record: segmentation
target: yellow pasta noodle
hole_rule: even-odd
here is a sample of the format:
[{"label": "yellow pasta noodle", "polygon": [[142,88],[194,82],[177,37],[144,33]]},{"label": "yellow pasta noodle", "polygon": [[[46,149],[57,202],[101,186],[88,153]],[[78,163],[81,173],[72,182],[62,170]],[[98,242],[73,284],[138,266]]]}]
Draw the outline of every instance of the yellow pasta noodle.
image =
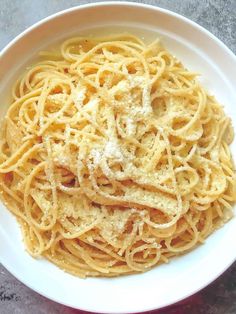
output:
[{"label": "yellow pasta noodle", "polygon": [[208,95],[196,78],[197,74],[190,72],[156,40],[149,45],[131,34],[121,34],[104,38],[78,37],[67,40],[60,46],[60,51],[43,51],[39,62],[28,69],[24,75],[14,84],[12,102],[6,114],[1,132],[0,151],[0,190],[3,201],[20,223],[27,251],[34,257],[43,256],[64,270],[81,277],[92,276],[114,276],[145,271],[158,264],[168,262],[170,258],[184,253],[203,243],[206,237],[232,217],[232,207],[236,197],[236,184],[234,168],[229,148],[233,138],[231,122],[213,96]]}]

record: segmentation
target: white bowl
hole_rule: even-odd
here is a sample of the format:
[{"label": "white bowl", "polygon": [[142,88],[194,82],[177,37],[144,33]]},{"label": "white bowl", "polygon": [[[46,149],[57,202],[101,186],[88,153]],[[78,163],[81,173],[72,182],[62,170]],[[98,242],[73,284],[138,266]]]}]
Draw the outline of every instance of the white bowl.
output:
[{"label": "white bowl", "polygon": [[[232,264],[236,257],[236,218],[232,219],[229,223],[209,237],[204,245],[185,255],[173,260],[168,264],[157,267],[147,273],[111,279],[97,278],[80,279],[67,274],[52,264],[43,259],[36,260],[32,258],[25,252],[19,228],[14,218],[3,205],[0,205],[0,261],[15,277],[37,292],[55,301],[75,308],[102,313],[128,313],[145,311],[161,308],[181,300],[200,290],[215,279]],[[9,102],[10,88],[17,75],[34,59],[38,51],[64,38],[77,34],[113,33],[122,30],[127,30],[148,38],[161,37],[166,47],[175,55],[189,68],[202,74],[202,82],[208,90],[216,95],[219,101],[225,105],[225,111],[234,119],[233,123],[236,131],[236,96],[234,92],[236,81],[236,58],[230,50],[209,32],[187,19],[169,11],[154,7],[132,3],[106,2],[77,7],[56,14],[45,19],[27,30],[10,43],[0,54],[0,87],[1,103],[0,116],[4,113]],[[233,154],[236,158],[236,141],[231,147]]]}]

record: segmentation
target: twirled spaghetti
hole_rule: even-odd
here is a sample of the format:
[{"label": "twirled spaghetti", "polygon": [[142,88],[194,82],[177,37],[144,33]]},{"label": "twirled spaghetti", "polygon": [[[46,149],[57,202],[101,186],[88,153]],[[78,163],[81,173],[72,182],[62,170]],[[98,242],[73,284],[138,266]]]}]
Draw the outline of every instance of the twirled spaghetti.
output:
[{"label": "twirled spaghetti", "polygon": [[162,262],[167,262],[169,258],[191,250],[232,216],[232,205],[235,200],[236,189],[235,176],[229,146],[233,138],[233,133],[229,118],[225,115],[222,108],[213,97],[208,95],[196,79],[196,74],[187,71],[180,62],[161,46],[158,40],[148,45],[133,35],[123,34],[104,38],[72,38],[63,43],[59,52],[41,52],[42,60],[28,70],[13,88],[13,100],[7,112],[2,130],[0,153],[0,188],[2,197],[6,205],[17,218],[22,228],[24,242],[29,253],[36,257],[42,255],[66,271],[79,276],[112,276],[145,271]]}]

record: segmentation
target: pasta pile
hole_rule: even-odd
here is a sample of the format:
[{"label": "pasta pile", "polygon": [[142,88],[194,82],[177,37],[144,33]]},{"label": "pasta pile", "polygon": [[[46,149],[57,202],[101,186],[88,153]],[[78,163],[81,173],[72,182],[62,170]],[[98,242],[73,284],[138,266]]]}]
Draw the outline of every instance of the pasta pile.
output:
[{"label": "pasta pile", "polygon": [[8,110],[3,124],[0,145],[0,190],[3,201],[20,223],[27,251],[34,257],[43,256],[64,270],[80,277],[93,276],[114,276],[145,271],[158,264],[168,262],[170,258],[185,253],[204,241],[206,237],[232,217],[232,206],[235,200],[236,188],[234,169],[229,147],[234,137],[230,121],[214,97],[207,94],[196,79],[196,74],[190,72],[157,41],[147,45],[134,35],[122,34],[103,38],[73,38],[65,41],[57,52],[51,51],[41,51],[41,61],[29,69],[16,83],[13,89],[13,100]]}]

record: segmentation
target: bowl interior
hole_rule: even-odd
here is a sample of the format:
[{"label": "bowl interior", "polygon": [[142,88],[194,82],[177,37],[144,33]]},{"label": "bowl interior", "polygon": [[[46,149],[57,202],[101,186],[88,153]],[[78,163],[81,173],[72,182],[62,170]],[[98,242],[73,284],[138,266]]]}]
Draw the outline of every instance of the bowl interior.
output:
[{"label": "bowl interior", "polygon": [[[96,278],[80,279],[67,274],[43,259],[34,260],[24,250],[19,229],[15,220],[2,204],[0,204],[0,259],[4,266],[19,279],[34,290],[58,302],[80,309],[105,313],[116,313],[139,312],[163,307],[180,300],[194,293],[211,282],[229,266],[236,258],[236,218],[232,219],[228,224],[209,237],[204,245],[200,246],[192,252],[173,260],[169,264],[160,266],[146,273],[137,275],[127,276],[112,279]],[[233,84],[236,80],[236,76],[231,69],[236,66],[235,58],[231,52],[210,34],[184,18],[161,9],[133,4],[108,3],[79,7],[56,15],[52,18],[48,18],[20,36],[4,50],[0,56],[0,91],[1,99],[0,116],[2,118],[9,104],[11,86],[20,73],[24,72],[27,66],[37,60],[37,53],[41,50],[57,44],[66,38],[78,35],[103,35],[122,32],[130,32],[144,38],[147,42],[159,37],[165,46],[189,69],[201,73],[200,81],[225,107],[226,113],[233,118],[233,123],[236,131],[236,97],[233,90]],[[232,145],[232,153],[236,159],[236,141]]]}]

